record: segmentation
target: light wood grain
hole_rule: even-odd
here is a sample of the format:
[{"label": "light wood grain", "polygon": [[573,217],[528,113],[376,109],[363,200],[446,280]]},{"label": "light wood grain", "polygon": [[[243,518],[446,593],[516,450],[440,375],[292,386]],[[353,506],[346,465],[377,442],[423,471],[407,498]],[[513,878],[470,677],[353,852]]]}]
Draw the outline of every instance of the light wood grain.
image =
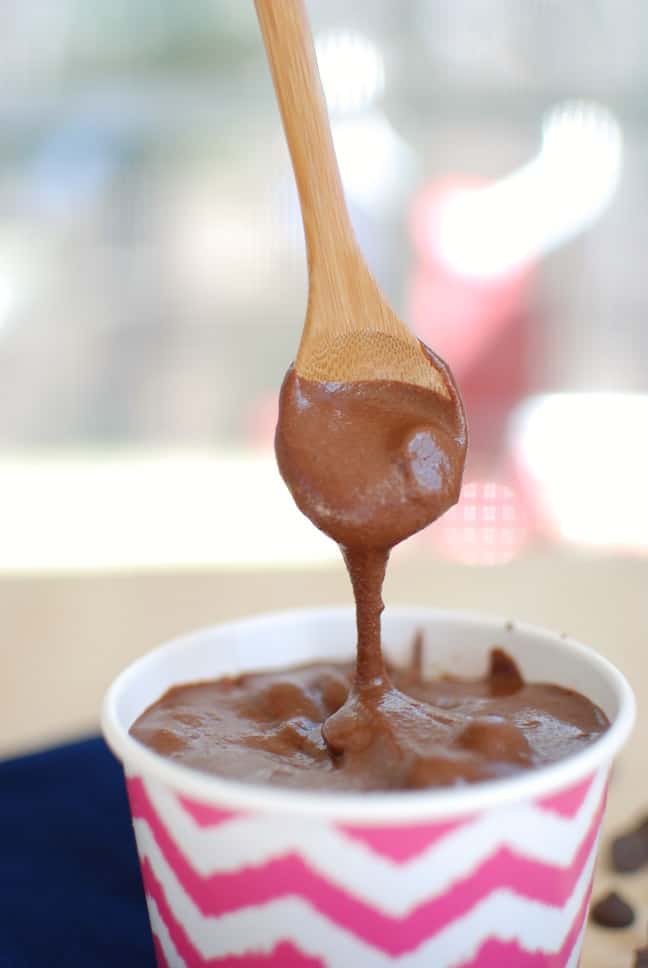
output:
[{"label": "light wood grain", "polygon": [[299,194],[307,248],[309,277],[309,297],[303,332],[296,362],[297,373],[308,379],[337,382],[386,379],[422,385],[449,398],[448,373],[443,367],[435,368],[423,353],[414,334],[401,322],[380,291],[361,254],[352,229],[345,200],[315,54],[303,0],[256,0],[256,7],[276,91]]}]

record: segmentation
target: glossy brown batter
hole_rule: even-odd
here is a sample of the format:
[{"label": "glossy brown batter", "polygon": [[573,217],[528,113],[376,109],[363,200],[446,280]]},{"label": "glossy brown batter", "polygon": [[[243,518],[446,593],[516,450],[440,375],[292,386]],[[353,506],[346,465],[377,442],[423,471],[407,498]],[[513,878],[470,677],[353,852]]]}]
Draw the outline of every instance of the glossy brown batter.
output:
[{"label": "glossy brown batter", "polygon": [[465,419],[459,394],[446,364],[421,343],[422,351],[445,379],[445,394],[402,382],[382,380],[341,383],[323,383],[303,379],[291,367],[282,386],[275,444],[279,469],[300,510],[340,545],[352,582],[357,616],[357,664],[352,686],[344,706],[323,725],[324,738],[334,753],[349,753],[370,742],[378,745],[381,732],[405,749],[422,733],[437,728],[434,712],[399,692],[390,681],[382,660],[380,629],[383,580],[391,548],[433,521],[458,500],[467,446]]},{"label": "glossy brown batter", "polygon": [[382,380],[345,383],[321,383],[303,379],[291,367],[282,386],[275,444],[278,467],[299,508],[313,523],[339,544],[349,571],[355,597],[358,629],[356,686],[360,689],[374,686],[385,679],[380,642],[381,590],[390,549],[434,520],[458,500],[467,444],[465,420],[459,395],[447,366],[421,343],[423,351],[445,377],[446,396],[411,384]]},{"label": "glossy brown batter", "polygon": [[357,662],[352,665],[317,664],[301,668],[176,687],[140,717],[131,730],[134,736],[155,750],[185,764],[223,776],[294,787],[374,790],[445,786],[504,776],[559,759],[587,745],[608,726],[604,714],[583,697],[551,685],[524,684],[510,658],[494,650],[489,675],[479,680],[446,678],[424,683],[420,673],[420,642],[409,670],[386,669],[381,648],[382,584],[391,547],[435,520],[458,499],[466,451],[466,428],[460,397],[445,365],[423,346],[424,352],[446,378],[445,395],[418,386],[383,380],[338,384],[304,380],[291,367],[282,388],[275,446],[279,468],[299,508],[340,546],[352,581],[357,615]]},{"label": "glossy brown batter", "polygon": [[[223,777],[287,787],[343,791],[411,789],[454,785],[507,776],[555,761],[584,748],[608,727],[604,714],[581,695],[552,685],[524,683],[512,661],[501,651],[493,651],[489,673],[481,679],[439,678],[425,682],[420,674],[420,647],[408,669],[388,669],[394,689],[381,692],[373,711],[381,721],[378,729],[361,732],[342,754],[335,754],[323,737],[322,726],[344,706],[354,678],[354,664],[320,663],[278,672],[261,673],[175,687],[141,716],[130,731],[137,739],[158,752],[185,765]],[[389,706],[393,694],[408,697],[408,705]],[[404,723],[403,707],[409,712]]]}]

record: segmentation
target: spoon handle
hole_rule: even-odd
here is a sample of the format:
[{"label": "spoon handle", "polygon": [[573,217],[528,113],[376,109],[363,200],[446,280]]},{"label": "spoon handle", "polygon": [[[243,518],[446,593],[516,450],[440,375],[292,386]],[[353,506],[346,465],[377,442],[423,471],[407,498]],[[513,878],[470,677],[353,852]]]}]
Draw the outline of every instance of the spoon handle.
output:
[{"label": "spoon handle", "polygon": [[299,194],[306,242],[310,277],[323,270],[327,276],[333,267],[340,264],[341,256],[356,254],[356,245],[347,210],[311,33],[303,0],[254,0],[272,75]]}]

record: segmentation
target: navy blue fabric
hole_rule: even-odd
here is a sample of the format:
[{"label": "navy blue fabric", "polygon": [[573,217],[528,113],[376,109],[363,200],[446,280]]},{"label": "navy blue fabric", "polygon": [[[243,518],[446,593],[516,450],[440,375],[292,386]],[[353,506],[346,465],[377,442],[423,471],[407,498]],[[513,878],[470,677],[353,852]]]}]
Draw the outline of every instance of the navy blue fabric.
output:
[{"label": "navy blue fabric", "polygon": [[155,961],[121,768],[101,739],[96,738],[0,763],[0,968],[153,968]]}]

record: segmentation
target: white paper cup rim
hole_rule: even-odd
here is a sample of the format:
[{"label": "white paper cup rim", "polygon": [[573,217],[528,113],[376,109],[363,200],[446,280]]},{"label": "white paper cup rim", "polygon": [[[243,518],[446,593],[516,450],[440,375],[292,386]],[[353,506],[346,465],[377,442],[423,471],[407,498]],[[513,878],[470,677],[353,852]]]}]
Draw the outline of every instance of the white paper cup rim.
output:
[{"label": "white paper cup rim", "polygon": [[[505,778],[458,787],[413,791],[354,793],[330,793],[265,786],[208,775],[176,763],[154,752],[129,735],[128,726],[119,720],[118,705],[120,696],[134,680],[145,674],[151,662],[175,656],[193,642],[216,630],[225,633],[245,626],[250,632],[275,620],[303,619],[306,615],[313,624],[351,613],[347,607],[270,612],[201,629],[169,641],[136,660],[115,679],[105,696],[102,709],[102,729],[109,746],[124,765],[127,773],[140,775],[168,786],[182,795],[222,809],[269,812],[371,824],[428,821],[440,818],[455,817],[549,795],[576,784],[613,759],[630,735],[636,712],[634,695],[624,676],[607,660],[590,648],[575,640],[527,623],[515,622],[515,631],[547,642],[578,659],[604,679],[614,694],[618,708],[609,729],[585,749],[553,764]],[[411,619],[414,624],[432,620],[453,625],[476,626],[495,639],[507,623],[503,618],[469,612],[401,606],[389,608],[389,615]],[[549,669],[546,681],[552,681]]]}]

